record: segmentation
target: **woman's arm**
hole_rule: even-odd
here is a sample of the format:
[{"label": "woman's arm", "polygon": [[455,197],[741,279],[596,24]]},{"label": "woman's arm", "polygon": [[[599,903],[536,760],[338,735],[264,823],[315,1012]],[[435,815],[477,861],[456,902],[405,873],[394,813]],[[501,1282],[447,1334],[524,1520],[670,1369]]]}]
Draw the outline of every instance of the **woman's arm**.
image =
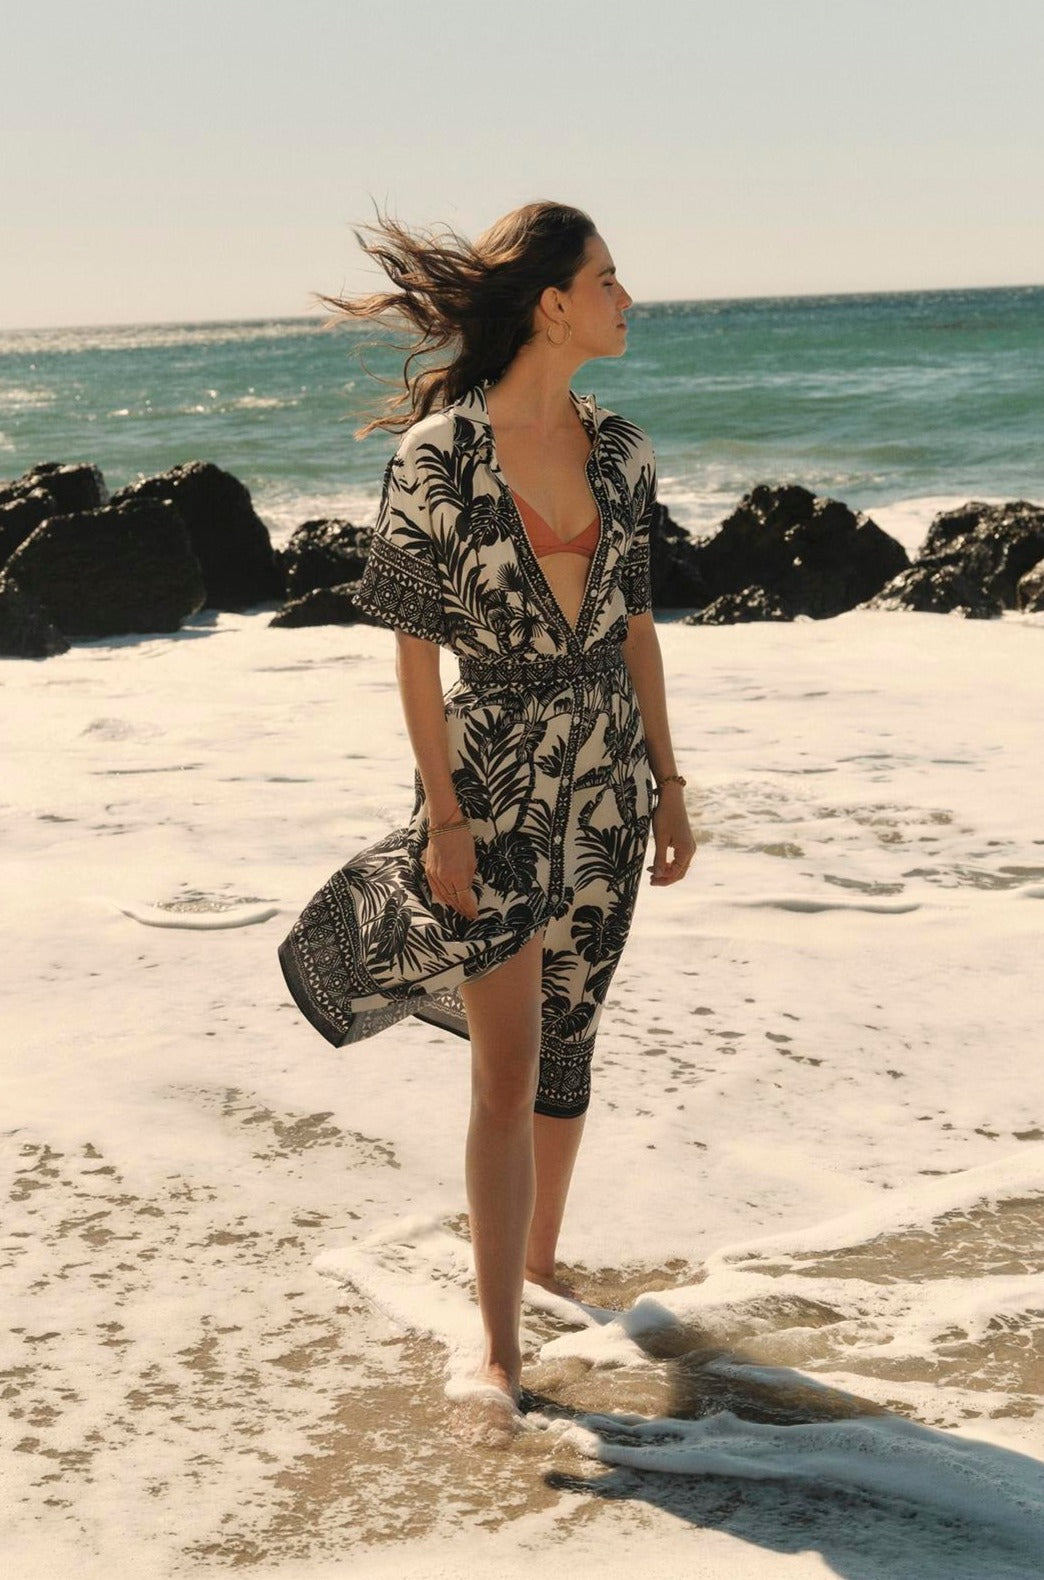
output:
[{"label": "woman's arm", "polygon": [[[439,661],[439,644],[396,630],[396,670],[405,723],[424,790],[430,825],[459,821],[462,816],[452,781]],[[474,840],[468,828],[430,835],[423,862],[433,895],[444,904],[470,918],[477,916],[477,902],[473,886],[476,868]]]},{"label": "woman's arm", "polygon": [[[642,720],[650,766],[657,782],[677,772],[668,719],[662,658],[652,611],[630,617],[622,650],[634,687]],[[654,857],[651,882],[655,885],[669,884],[683,877],[695,852],[695,842],[684,806],[683,787],[673,782],[662,787],[653,817]]]},{"label": "woman's arm", "polygon": [[452,783],[440,671],[440,650],[438,644],[396,630],[396,672],[406,727],[424,789],[431,824],[439,824],[462,817]]}]

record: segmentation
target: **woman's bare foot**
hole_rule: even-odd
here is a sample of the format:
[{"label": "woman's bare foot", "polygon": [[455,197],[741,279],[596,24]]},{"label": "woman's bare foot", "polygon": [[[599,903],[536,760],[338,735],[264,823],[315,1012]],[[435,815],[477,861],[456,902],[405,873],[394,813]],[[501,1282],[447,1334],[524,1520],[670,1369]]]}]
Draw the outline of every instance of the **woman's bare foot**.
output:
[{"label": "woman's bare foot", "polygon": [[574,1302],[580,1302],[581,1297],[573,1287],[559,1279],[554,1272],[542,1272],[527,1266],[524,1275],[526,1281],[536,1285],[549,1293]]},{"label": "woman's bare foot", "polygon": [[523,1418],[519,1409],[521,1366],[510,1368],[494,1363],[481,1366],[468,1378],[453,1379],[447,1386],[446,1393],[456,1406],[455,1422],[457,1435],[473,1446],[495,1448],[507,1447],[523,1428]]},{"label": "woman's bare foot", "polygon": [[521,1381],[521,1360],[516,1364],[509,1366],[494,1362],[487,1363],[477,1369],[474,1375],[474,1380],[477,1384],[489,1386],[505,1394],[513,1407],[517,1408],[520,1395]]}]

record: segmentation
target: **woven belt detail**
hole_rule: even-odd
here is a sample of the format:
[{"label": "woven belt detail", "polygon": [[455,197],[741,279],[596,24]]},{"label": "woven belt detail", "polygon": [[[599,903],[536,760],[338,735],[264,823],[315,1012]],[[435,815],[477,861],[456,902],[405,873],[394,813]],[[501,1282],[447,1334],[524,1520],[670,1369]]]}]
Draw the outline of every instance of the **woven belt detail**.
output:
[{"label": "woven belt detail", "polygon": [[517,687],[524,692],[609,674],[617,670],[624,662],[619,642],[612,639],[582,652],[548,656],[540,655],[516,656],[506,655],[483,659],[460,656],[459,669],[462,682],[471,689],[482,691]]}]

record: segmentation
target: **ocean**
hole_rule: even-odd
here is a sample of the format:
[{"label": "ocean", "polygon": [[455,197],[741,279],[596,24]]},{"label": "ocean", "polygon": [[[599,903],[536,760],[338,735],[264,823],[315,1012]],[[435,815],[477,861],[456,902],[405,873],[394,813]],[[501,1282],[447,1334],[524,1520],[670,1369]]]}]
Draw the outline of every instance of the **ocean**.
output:
[{"label": "ocean", "polygon": [[[710,531],[757,482],[796,482],[878,516],[912,508],[919,526],[938,499],[1044,497],[1041,420],[1044,385],[1044,287],[798,298],[635,304],[626,355],[581,367],[572,385],[646,427],[657,450],[661,496],[681,526]],[[14,476],[38,460],[90,460],[101,466],[112,487],[190,459],[212,459],[244,480],[278,542],[302,519],[332,513],[362,522],[371,519],[392,437],[382,432],[357,443],[352,412],[382,391],[375,378],[394,380],[403,360],[371,326],[326,325],[319,319],[0,332],[0,470]]]}]

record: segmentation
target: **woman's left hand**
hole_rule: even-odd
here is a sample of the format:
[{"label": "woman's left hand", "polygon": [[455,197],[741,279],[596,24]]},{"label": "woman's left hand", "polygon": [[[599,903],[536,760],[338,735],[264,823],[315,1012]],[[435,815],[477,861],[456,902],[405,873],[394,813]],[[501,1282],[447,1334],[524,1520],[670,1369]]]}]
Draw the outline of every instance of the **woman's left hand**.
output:
[{"label": "woman's left hand", "polygon": [[652,829],[654,844],[654,860],[651,869],[651,885],[664,886],[677,881],[685,875],[696,850],[696,844],[685,808],[681,787],[671,784],[662,788],[657,806],[652,816]]}]

